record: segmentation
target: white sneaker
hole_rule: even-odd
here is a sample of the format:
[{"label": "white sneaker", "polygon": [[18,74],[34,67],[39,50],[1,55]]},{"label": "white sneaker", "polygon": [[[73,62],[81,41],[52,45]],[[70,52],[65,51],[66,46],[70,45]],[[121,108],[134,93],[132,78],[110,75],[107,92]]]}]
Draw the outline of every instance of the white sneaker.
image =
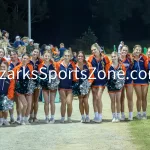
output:
[{"label": "white sneaker", "polygon": [[49,119],[47,117],[45,120],[46,125],[47,124],[49,123]]},{"label": "white sneaker", "polygon": [[122,115],[120,120],[123,121],[125,121],[125,115]]},{"label": "white sneaker", "polygon": [[133,121],[133,116],[129,116],[128,121]]},{"label": "white sneaker", "polygon": [[143,114],[142,118],[143,120],[147,120],[147,115],[145,114]]},{"label": "white sneaker", "polygon": [[113,116],[112,123],[115,123],[116,122],[116,118],[114,117]]},{"label": "white sneaker", "polygon": [[81,119],[81,123],[85,123],[85,117],[82,117]]},{"label": "white sneaker", "polygon": [[86,117],[85,120],[86,123],[90,123],[90,118],[88,117]]},{"label": "white sneaker", "polygon": [[50,124],[54,124],[55,123],[55,119],[54,118],[50,118]]},{"label": "white sneaker", "polygon": [[68,120],[68,123],[72,123],[72,122],[71,118],[68,118],[67,122]]},{"label": "white sneaker", "polygon": [[28,120],[25,120],[25,124],[27,125],[31,125],[30,124]]},{"label": "white sneaker", "polygon": [[22,125],[26,125],[24,120],[21,120],[20,124]]},{"label": "white sneaker", "polygon": [[143,119],[142,118],[141,114],[139,114],[135,117],[139,120]]},{"label": "white sneaker", "polygon": [[11,124],[6,120],[4,120],[3,123],[3,125],[9,126]]},{"label": "white sneaker", "polygon": [[97,123],[101,123],[102,122],[102,118],[98,118]]},{"label": "white sneaker", "polygon": [[116,123],[120,122],[120,118],[116,117],[115,121]]},{"label": "white sneaker", "polygon": [[20,125],[21,124],[21,120],[18,118],[17,117],[16,123]]},{"label": "white sneaker", "polygon": [[64,123],[65,121],[65,119],[63,118],[61,118],[60,123]]}]

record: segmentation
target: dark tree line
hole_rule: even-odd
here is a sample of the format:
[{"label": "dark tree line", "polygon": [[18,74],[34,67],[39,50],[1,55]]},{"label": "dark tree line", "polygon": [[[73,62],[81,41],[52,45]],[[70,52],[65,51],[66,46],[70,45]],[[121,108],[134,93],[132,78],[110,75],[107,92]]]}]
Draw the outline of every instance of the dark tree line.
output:
[{"label": "dark tree line", "polygon": [[[28,23],[27,25],[28,19],[28,0],[23,1],[21,0],[0,0],[0,28],[6,30],[10,32],[11,36],[12,37],[13,37],[17,34],[24,36],[25,35],[27,36],[28,31],[27,33]],[[32,5],[31,3],[32,9],[32,23],[40,22],[40,21],[44,20],[47,15],[47,0],[32,0]]]},{"label": "dark tree line", "polygon": [[[129,29],[131,24],[129,23],[130,18],[134,18],[134,14],[138,15],[138,16],[135,21],[137,22],[137,26],[139,27],[138,23],[139,24],[141,24],[141,31],[145,26],[147,31],[148,37],[150,36],[150,30],[147,28],[150,28],[150,1],[148,0],[90,0],[89,4],[93,17],[93,22],[94,22],[100,25],[99,28],[100,38],[99,40],[103,42],[105,44],[111,46],[115,43],[118,43],[122,38],[123,40],[123,35],[121,31],[121,27],[128,21],[128,26],[127,26],[123,28],[127,28]],[[133,33],[129,33],[129,37],[131,34]],[[142,25],[143,23],[144,25],[143,27]],[[136,29],[136,24],[135,27]],[[127,29],[125,30],[128,31]]]}]

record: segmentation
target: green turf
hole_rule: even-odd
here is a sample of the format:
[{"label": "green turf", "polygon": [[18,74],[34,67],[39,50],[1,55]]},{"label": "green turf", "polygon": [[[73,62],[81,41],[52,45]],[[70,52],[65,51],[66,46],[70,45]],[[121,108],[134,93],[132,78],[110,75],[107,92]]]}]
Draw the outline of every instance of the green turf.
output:
[{"label": "green turf", "polygon": [[150,87],[149,89],[148,98],[147,96],[148,103],[147,112],[148,120],[134,120],[134,121],[130,123],[130,128],[132,135],[133,139],[132,137],[134,144],[136,144],[138,148],[138,149],[145,150],[149,150],[150,148]]}]

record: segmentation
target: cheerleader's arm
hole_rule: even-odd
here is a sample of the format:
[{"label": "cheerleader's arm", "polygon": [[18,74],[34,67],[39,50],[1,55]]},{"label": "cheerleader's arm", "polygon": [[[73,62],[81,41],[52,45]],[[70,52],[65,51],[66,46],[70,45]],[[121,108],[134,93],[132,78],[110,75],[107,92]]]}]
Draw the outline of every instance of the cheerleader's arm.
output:
[{"label": "cheerleader's arm", "polygon": [[15,80],[13,78],[12,80],[11,78],[10,83],[8,90],[8,96],[7,94],[8,99],[12,100],[14,97],[15,84]]}]

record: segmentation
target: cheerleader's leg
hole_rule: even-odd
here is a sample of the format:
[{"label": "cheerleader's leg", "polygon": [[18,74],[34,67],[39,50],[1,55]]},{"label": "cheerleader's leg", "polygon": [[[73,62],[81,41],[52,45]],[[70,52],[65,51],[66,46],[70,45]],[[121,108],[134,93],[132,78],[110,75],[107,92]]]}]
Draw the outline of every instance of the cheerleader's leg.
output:
[{"label": "cheerleader's leg", "polygon": [[19,94],[18,97],[19,100],[22,105],[22,121],[24,121],[25,113],[26,115],[27,106],[27,102],[26,98],[24,94]]},{"label": "cheerleader's leg", "polygon": [[51,114],[50,123],[54,123],[55,107],[55,102],[56,94],[56,90],[52,91],[50,91],[50,100]]},{"label": "cheerleader's leg", "polygon": [[121,108],[122,118],[124,118],[124,113],[125,105],[124,107],[125,101],[125,89],[123,87],[121,94]]},{"label": "cheerleader's leg", "polygon": [[[65,90],[59,90],[60,97],[61,101],[61,114],[62,120],[66,119],[65,118],[66,109],[67,99],[67,95]],[[62,121],[62,122],[63,122],[63,121]]]},{"label": "cheerleader's leg", "polygon": [[35,89],[35,90],[33,94],[33,103],[34,117],[34,121],[35,121],[37,117],[38,107],[38,103],[39,99],[40,91],[39,89]]},{"label": "cheerleader's leg", "polygon": [[66,90],[67,98],[67,111],[68,119],[69,121],[72,114],[72,103],[73,99],[72,90],[68,90],[67,92]]},{"label": "cheerleader's leg", "polygon": [[98,113],[97,102],[98,100],[97,96],[98,88],[92,88],[92,92],[93,100],[93,105],[95,116],[94,120],[98,118]]},{"label": "cheerleader's leg", "polygon": [[49,119],[49,102],[50,104],[49,95],[49,90],[43,90],[44,104],[44,108],[46,120],[47,122]]},{"label": "cheerleader's leg", "polygon": [[134,86],[135,92],[136,92],[137,100],[136,104],[137,106],[137,111],[139,115],[141,115],[141,111],[142,99],[142,86],[140,85],[138,86]]},{"label": "cheerleader's leg", "polygon": [[28,118],[30,114],[32,102],[32,94],[24,96],[26,97],[27,104],[27,108],[25,116],[27,117],[25,118]]},{"label": "cheerleader's leg", "polygon": [[147,105],[147,96],[148,90],[148,86],[144,85],[146,86],[142,86],[142,92],[141,90],[142,96],[142,107],[144,119],[147,119],[146,113]]},{"label": "cheerleader's leg", "polygon": [[84,118],[85,120],[84,111],[83,98],[84,97],[80,95],[79,97],[78,95],[79,103],[79,108],[82,118]]},{"label": "cheerleader's leg", "polygon": [[133,115],[133,85],[129,85],[131,86],[126,86],[126,94],[128,102],[129,115],[129,119],[131,119],[132,121]]}]

